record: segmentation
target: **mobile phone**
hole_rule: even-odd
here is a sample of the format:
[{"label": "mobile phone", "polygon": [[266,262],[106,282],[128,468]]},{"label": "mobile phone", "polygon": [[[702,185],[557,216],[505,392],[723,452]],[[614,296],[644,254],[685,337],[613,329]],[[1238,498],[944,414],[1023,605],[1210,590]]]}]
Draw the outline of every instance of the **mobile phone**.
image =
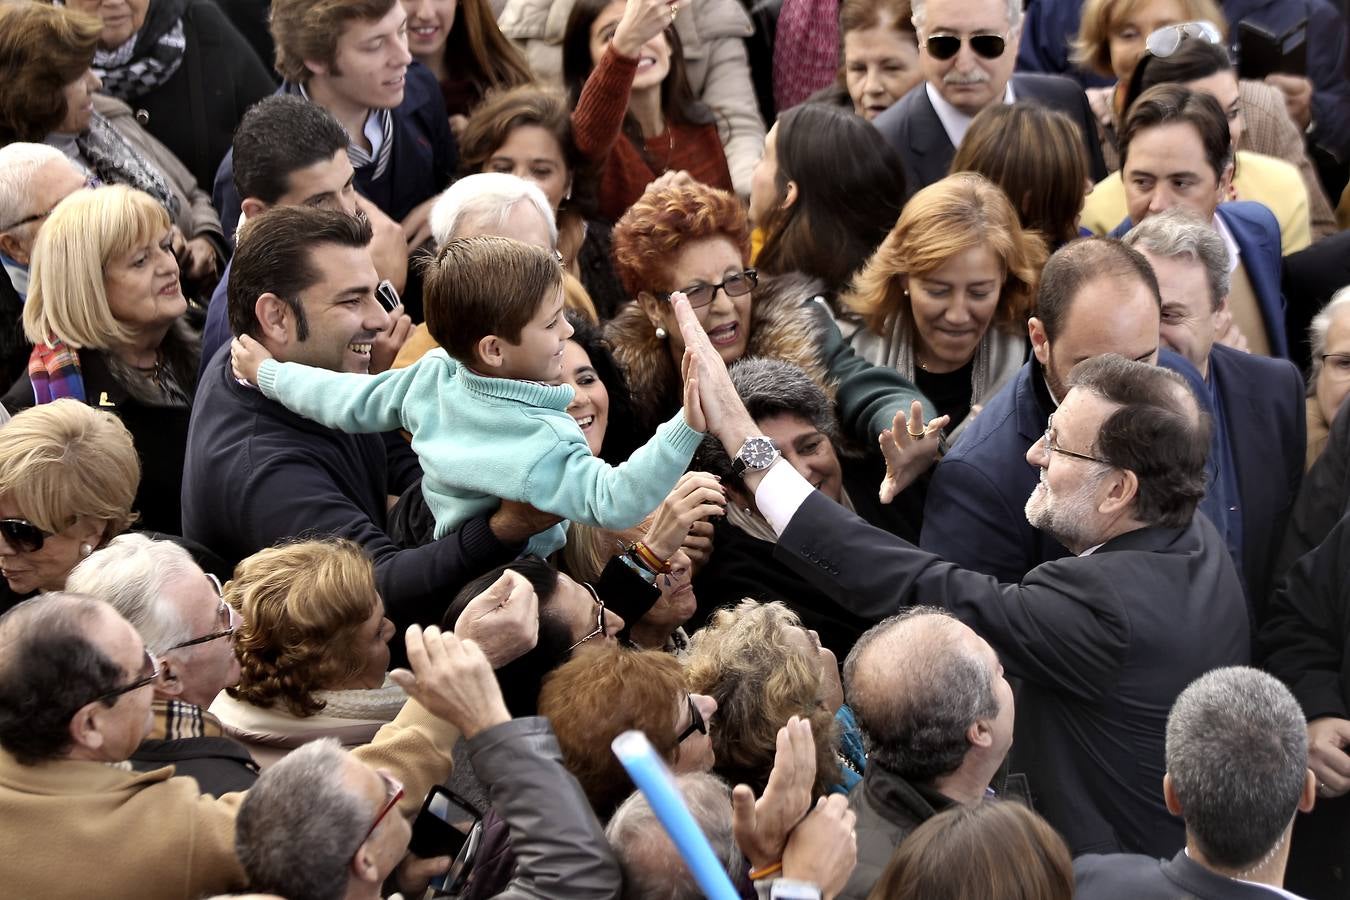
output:
[{"label": "mobile phone", "polygon": [[462,889],[472,871],[482,834],[481,817],[472,805],[441,785],[436,785],[430,790],[413,825],[408,851],[422,858],[450,856],[453,862],[445,874],[432,879],[430,886],[440,895],[454,895]]},{"label": "mobile phone", "polygon": [[1269,74],[1287,74],[1299,76],[1307,76],[1307,20],[1303,19],[1282,34],[1278,35],[1256,24],[1245,21],[1238,24],[1238,76],[1243,79],[1263,80]]},{"label": "mobile phone", "polygon": [[389,280],[385,279],[378,284],[375,291],[376,299],[388,313],[394,313],[401,304],[401,299],[397,291]]}]

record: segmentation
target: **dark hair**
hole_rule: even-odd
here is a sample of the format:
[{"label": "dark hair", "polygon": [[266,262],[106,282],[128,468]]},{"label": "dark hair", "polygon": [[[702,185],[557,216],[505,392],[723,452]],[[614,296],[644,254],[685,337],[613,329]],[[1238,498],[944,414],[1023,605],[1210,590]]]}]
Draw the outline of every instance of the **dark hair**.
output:
[{"label": "dark hair", "polygon": [[1084,202],[1084,186],[1089,175],[1082,131],[1076,123],[1063,113],[1032,102],[1020,101],[1011,105],[993,104],[975,116],[953,160],[950,172],[972,171],[983,175],[999,186],[1012,203],[1024,228],[1036,230],[1055,247],[1078,237],[1077,221]]},{"label": "dark hair", "polygon": [[[90,640],[90,622],[106,604],[88,596],[66,593],[49,593],[20,603],[0,618],[0,645],[6,648],[0,659],[0,745],[24,766],[61,757],[71,745],[70,722],[74,713],[100,695],[116,688],[126,673]],[[118,698],[103,701],[110,708]]]},{"label": "dark hair", "polygon": [[513,43],[502,34],[488,0],[458,0],[456,13],[442,52],[449,72],[454,76],[467,77],[480,94],[490,88],[506,88],[530,84],[533,78],[527,62]]},{"label": "dark hair", "polygon": [[632,398],[623,373],[613,356],[608,342],[604,337],[600,327],[575,310],[568,310],[565,316],[575,331],[570,339],[579,345],[588,355],[591,365],[605,388],[609,398],[608,423],[600,454],[601,458],[612,465],[622,464],[643,442],[636,426],[637,420]]},{"label": "dark hair", "polygon": [[264,98],[246,112],[233,136],[233,179],[239,198],[253,197],[269,205],[276,203],[290,188],[290,176],[293,172],[331,159],[340,151],[345,151],[348,142],[345,130],[327,110],[297,95],[279,94]]},{"label": "dark hair", "polygon": [[778,198],[785,196],[789,181],[796,182],[797,199],[789,208],[776,207],[761,224],[765,241],[755,263],[766,274],[800,271],[823,280],[830,291],[842,291],[894,226],[907,197],[902,161],[876,128],[852,111],[809,102],[795,107],[778,117],[775,146],[777,162],[775,185]]},{"label": "dark hair", "polygon": [[67,105],[63,92],[64,87],[81,77],[91,66],[102,28],[99,18],[46,3],[1,3],[0,8],[0,145],[17,141],[42,142],[66,117]]},{"label": "dark hair", "polygon": [[[887,619],[865,632],[849,653],[843,669],[845,692],[867,742],[868,760],[914,783],[926,783],[958,769],[971,748],[967,733],[975,721],[994,718],[1000,709],[994,689],[995,676],[986,662],[961,647],[958,623],[948,612],[932,607],[919,606]],[[921,645],[917,640],[904,641],[909,651],[893,659],[862,661],[874,642],[885,641],[885,646],[872,651],[889,654],[901,641],[900,630],[909,631],[923,619],[935,620],[941,631],[931,630]],[[860,680],[861,668],[869,670]]]},{"label": "dark hair", "polygon": [[1219,72],[1232,71],[1233,66],[1226,49],[1205,40],[1183,35],[1176,51],[1168,57],[1156,57],[1147,51],[1137,64],[1131,76],[1125,97],[1124,109],[1129,109],[1145,90],[1161,84],[1182,84],[1206,78]]},{"label": "dark hair", "polygon": [[470,367],[477,363],[477,344],[484,336],[495,335],[511,343],[518,343],[523,329],[538,312],[545,293],[560,288],[563,269],[551,251],[504,237],[481,236],[454,239],[445,243],[423,270],[423,299],[429,335],[453,358]]},{"label": "dark hair", "polygon": [[1136,250],[1114,239],[1093,237],[1073,241],[1053,253],[1043,269],[1036,301],[1035,315],[1041,322],[1048,340],[1054,341],[1061,332],[1071,307],[1087,284],[1102,278],[1134,280],[1145,284],[1161,310],[1162,300],[1156,276],[1146,258]]},{"label": "dark hair", "polygon": [[[576,0],[568,19],[562,40],[562,77],[568,93],[569,106],[575,110],[585,84],[594,68],[590,52],[590,30],[595,20],[615,0]],[[688,82],[682,44],[676,29],[670,25],[663,32],[670,47],[670,69],[660,87],[661,109],[669,124],[692,125],[712,124],[715,120],[712,111],[696,98]],[[634,117],[626,112],[623,130],[641,156],[646,159],[645,141]]]},{"label": "dark hair", "polygon": [[[789,415],[802,418],[828,437],[838,453],[841,440],[838,422],[830,398],[800,367],[792,363],[771,358],[755,357],[740,360],[733,364],[729,371],[732,382],[750,417],[756,422],[779,415]],[[697,469],[718,476],[724,483],[739,484],[740,479],[733,475],[728,452],[712,434],[705,436],[698,450]]]},{"label": "dark hair", "polygon": [[1197,402],[1186,382],[1173,371],[1106,353],[1078,364],[1069,376],[1068,386],[1087,390],[1118,406],[1102,423],[1095,442],[1095,452],[1111,465],[1134,472],[1139,482],[1133,517],[1146,524],[1170,528],[1186,528],[1206,488],[1205,464],[1209,448],[1211,420]]},{"label": "dark hair", "polygon": [[1119,139],[1122,173],[1127,162],[1130,144],[1141,131],[1170,124],[1182,123],[1189,124],[1198,132],[1208,163],[1218,179],[1233,160],[1230,132],[1225,112],[1217,100],[1207,93],[1192,90],[1182,85],[1169,83],[1155,86],[1142,93],[1129,108]]},{"label": "dark hair", "polygon": [[539,557],[528,556],[498,567],[470,582],[461,589],[442,617],[442,627],[451,631],[471,600],[488,589],[507,570],[515,571],[529,581],[538,599],[540,618],[537,644],[530,650],[495,671],[508,710],[513,717],[536,715],[539,695],[544,677],[570,657],[570,647],[573,642],[567,623],[558,616],[552,605],[558,586],[559,572]]},{"label": "dark hair", "polygon": [[976,896],[991,900],[1070,900],[1074,894],[1074,876],[1069,850],[1057,832],[1035,812],[1014,801],[991,800],[971,805],[957,804],[920,824],[900,845],[870,894],[868,900],[962,900]]},{"label": "dark hair", "polygon": [[259,327],[255,309],[258,298],[265,293],[273,293],[286,303],[297,318],[297,339],[302,341],[308,338],[308,324],[300,294],[323,278],[324,274],[314,265],[312,253],[319,245],[330,244],[352,248],[366,248],[372,239],[371,227],[364,215],[350,216],[343,212],[309,207],[274,207],[249,220],[242,229],[232,261],[227,297],[230,328],[235,335],[259,336]]}]

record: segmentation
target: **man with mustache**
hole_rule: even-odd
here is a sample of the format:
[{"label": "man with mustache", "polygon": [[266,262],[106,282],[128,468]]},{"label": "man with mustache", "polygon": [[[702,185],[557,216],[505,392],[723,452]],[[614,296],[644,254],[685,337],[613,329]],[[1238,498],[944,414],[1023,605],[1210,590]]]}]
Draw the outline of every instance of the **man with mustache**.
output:
[{"label": "man with mustache", "polygon": [[1085,95],[1076,83],[1060,76],[1013,74],[1021,34],[1022,0],[914,0],[912,21],[918,36],[920,69],[925,79],[873,122],[903,158],[908,189],[913,192],[944,177],[973,117],[981,110],[996,103],[1033,102],[1065,113],[1080,126],[1094,183],[1107,175],[1095,126]]}]

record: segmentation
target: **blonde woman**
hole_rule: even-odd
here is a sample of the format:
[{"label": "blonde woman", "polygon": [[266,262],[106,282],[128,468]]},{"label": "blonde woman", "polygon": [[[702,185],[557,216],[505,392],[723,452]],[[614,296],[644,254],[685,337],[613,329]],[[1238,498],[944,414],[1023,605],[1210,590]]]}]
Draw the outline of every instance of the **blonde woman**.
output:
[{"label": "blonde woman", "polygon": [[864,325],[850,338],[856,353],[873,364],[894,368],[933,402],[939,415],[950,416],[948,439],[958,433],[973,411],[1013,378],[1025,360],[1028,347],[1026,324],[1047,255],[1046,242],[1036,233],[1023,229],[1017,212],[999,187],[976,173],[954,174],[921,190],[907,204],[895,226],[855,280],[853,289],[843,297],[843,306],[864,318]]},{"label": "blonde woman", "polygon": [[79,562],[128,528],[136,517],[132,511],[141,472],[130,434],[117,417],[68,398],[21,412],[0,428],[0,570],[5,580],[0,586],[0,614],[33,592],[64,590],[67,575]]},{"label": "blonde woman", "polygon": [[235,640],[242,671],[238,686],[217,698],[209,710],[220,719],[229,735],[249,744],[255,758],[265,767],[293,748],[321,737],[336,737],[347,747],[368,743],[380,727],[393,719],[407,697],[387,676],[394,625],[384,614],[384,604],[375,587],[373,566],[356,544],[346,540],[295,542],[264,550],[242,561],[225,587],[225,599],[244,618]]},{"label": "blonde woman", "polygon": [[23,310],[23,331],[34,348],[27,372],[0,401],[12,412],[69,397],[117,415],[131,432],[145,477],[135,504],[145,528],[169,534],[181,534],[180,493],[186,439],[200,351],[198,341],[182,318],[188,306],[179,285],[179,267],[172,251],[169,219],[162,206],[148,195],[121,185],[74,192],[55,207],[39,234],[32,252],[29,295]]}]

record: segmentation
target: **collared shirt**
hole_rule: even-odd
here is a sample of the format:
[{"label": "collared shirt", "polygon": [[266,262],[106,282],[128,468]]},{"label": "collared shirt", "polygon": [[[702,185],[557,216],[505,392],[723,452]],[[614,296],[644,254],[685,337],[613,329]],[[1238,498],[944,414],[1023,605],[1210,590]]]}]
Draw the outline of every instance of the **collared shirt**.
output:
[{"label": "collared shirt", "polygon": [[[387,142],[392,143],[392,112],[387,109],[369,109],[363,126],[363,135],[370,146],[369,151],[358,141],[349,136],[347,151],[349,159],[354,169],[360,169],[375,163],[376,169],[373,178],[380,178],[389,164],[390,152],[382,152]],[[314,102],[308,94],[304,84],[296,84],[299,94],[308,101]]]},{"label": "collared shirt", "polygon": [[[1305,899],[1280,887],[1258,882],[1250,881],[1244,879],[1232,878],[1231,880],[1244,884],[1265,889],[1281,897],[1287,898],[1287,900],[1303,900]],[[1194,857],[1190,856],[1188,847],[1183,849],[1187,857],[1194,861]]]},{"label": "collared shirt", "polygon": [[29,268],[22,265],[0,252],[0,262],[14,289],[22,301],[26,301],[29,285]]},{"label": "collared shirt", "polygon": [[[939,91],[929,82],[925,82],[925,89],[937,115],[953,147],[959,147],[971,123],[974,118],[957,109],[942,97]],[[1006,85],[1003,103],[1007,105],[1015,102],[1011,78]]]},{"label": "collared shirt", "polygon": [[1227,249],[1229,258],[1229,270],[1230,274],[1236,270],[1240,264],[1240,248],[1234,236],[1220,217],[1216,213],[1213,218],[1213,227],[1221,236]]}]

